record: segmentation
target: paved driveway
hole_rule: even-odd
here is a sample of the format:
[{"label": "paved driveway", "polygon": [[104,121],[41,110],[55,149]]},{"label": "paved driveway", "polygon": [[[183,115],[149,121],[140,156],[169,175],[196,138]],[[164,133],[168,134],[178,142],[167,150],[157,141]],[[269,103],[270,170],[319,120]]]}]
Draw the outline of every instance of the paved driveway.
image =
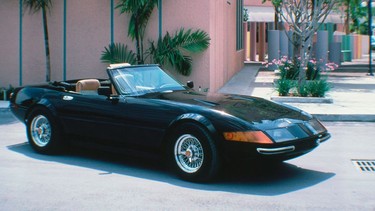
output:
[{"label": "paved driveway", "polygon": [[77,149],[65,155],[52,156],[40,155],[33,152],[26,142],[25,127],[13,119],[2,116],[0,122],[0,210],[137,210],[300,210],[375,210],[375,172],[361,172],[356,168],[351,159],[375,159],[374,129],[375,123],[328,123],[328,128],[333,133],[333,138],[308,155],[287,162],[277,167],[268,166],[258,167],[249,166],[244,170],[229,168],[218,181],[208,184],[195,184],[179,180],[157,161],[150,162],[142,159],[119,156],[109,156],[109,154]]}]

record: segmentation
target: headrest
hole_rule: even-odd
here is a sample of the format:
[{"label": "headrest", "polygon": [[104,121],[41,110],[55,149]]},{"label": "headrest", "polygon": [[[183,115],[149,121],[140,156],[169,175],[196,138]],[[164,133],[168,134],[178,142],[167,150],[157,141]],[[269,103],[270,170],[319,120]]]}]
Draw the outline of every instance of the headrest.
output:
[{"label": "headrest", "polygon": [[99,88],[100,84],[99,80],[95,79],[83,79],[85,80],[81,80],[77,82],[76,87],[76,91],[79,92],[83,90],[97,90]]}]

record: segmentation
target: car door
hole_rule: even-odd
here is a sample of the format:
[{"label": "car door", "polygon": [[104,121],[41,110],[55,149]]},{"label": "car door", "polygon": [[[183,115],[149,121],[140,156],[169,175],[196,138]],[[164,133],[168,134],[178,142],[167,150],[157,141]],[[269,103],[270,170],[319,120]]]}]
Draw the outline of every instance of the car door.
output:
[{"label": "car door", "polygon": [[119,98],[114,101],[105,96],[99,95],[85,95],[70,93],[62,95],[63,104],[59,105],[58,111],[61,117],[65,129],[67,133],[72,135],[90,138],[92,141],[105,140],[110,140],[119,136],[118,132],[122,124],[120,120],[119,113],[123,112],[121,108],[125,105],[125,99],[119,97]]},{"label": "car door", "polygon": [[108,145],[112,145],[118,147],[131,147],[154,148],[160,145],[165,130],[178,113],[158,100],[127,96],[119,96],[111,100],[104,96],[96,95],[88,95],[72,94],[70,93],[63,96],[64,106],[60,107],[59,110],[65,128],[68,133],[77,136],[87,138],[82,140]]},{"label": "car door", "polygon": [[158,147],[161,143],[164,136],[166,130],[170,124],[181,112],[179,108],[175,108],[169,104],[162,100],[158,99],[153,99],[138,97],[126,97],[126,101],[125,105],[121,105],[121,109],[126,112],[121,113],[120,117],[123,124],[123,130],[122,132],[126,131],[126,138],[118,141],[125,141],[129,144],[139,147],[146,148],[154,148]]}]

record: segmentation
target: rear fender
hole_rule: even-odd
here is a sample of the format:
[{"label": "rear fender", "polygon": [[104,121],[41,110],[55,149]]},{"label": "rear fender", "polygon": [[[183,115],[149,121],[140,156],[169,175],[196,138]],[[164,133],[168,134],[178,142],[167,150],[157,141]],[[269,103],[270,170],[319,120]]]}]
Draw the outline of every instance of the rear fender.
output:
[{"label": "rear fender", "polygon": [[32,110],[33,110],[37,107],[44,107],[48,109],[57,120],[58,118],[57,111],[55,107],[53,105],[48,99],[43,98],[41,99],[35,103],[30,107],[29,108],[25,116],[25,122],[27,122],[28,117]]}]

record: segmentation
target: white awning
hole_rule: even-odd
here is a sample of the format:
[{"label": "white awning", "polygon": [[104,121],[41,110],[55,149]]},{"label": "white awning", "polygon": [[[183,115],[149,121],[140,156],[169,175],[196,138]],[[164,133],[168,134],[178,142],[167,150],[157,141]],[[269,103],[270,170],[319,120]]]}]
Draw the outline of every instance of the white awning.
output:
[{"label": "white awning", "polygon": [[[274,22],[275,16],[275,12],[274,7],[258,6],[244,6],[244,8],[248,10],[247,11],[249,19],[248,21],[251,22]],[[326,17],[325,23],[344,23],[344,18],[341,14],[330,12],[332,13]]]},{"label": "white awning", "polygon": [[249,19],[248,21],[251,22],[274,22],[275,12],[274,8],[272,7],[251,6],[246,6],[243,8],[247,9],[247,11]]},{"label": "white awning", "polygon": [[340,24],[338,23],[344,24],[345,20],[344,21],[344,16],[340,14],[332,12],[327,16],[327,17],[325,21],[323,22],[326,23],[333,23]]}]

